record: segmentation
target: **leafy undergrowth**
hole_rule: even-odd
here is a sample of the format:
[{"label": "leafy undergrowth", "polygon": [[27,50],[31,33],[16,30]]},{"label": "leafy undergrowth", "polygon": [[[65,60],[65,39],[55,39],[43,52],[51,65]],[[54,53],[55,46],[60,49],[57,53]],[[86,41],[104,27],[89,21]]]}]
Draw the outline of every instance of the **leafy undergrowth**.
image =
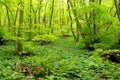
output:
[{"label": "leafy undergrowth", "polygon": [[10,46],[3,45],[5,46],[0,46],[0,79],[3,80],[44,80],[119,80],[120,78],[120,65],[118,64],[107,61],[103,61],[103,60],[98,54],[94,54],[98,52],[89,52],[85,50],[82,50],[80,49],[78,44],[74,43],[72,39],[66,38],[68,39],[59,39],[54,43],[47,45],[38,46],[34,51],[34,53],[35,55],[19,57],[14,55],[14,47]]}]

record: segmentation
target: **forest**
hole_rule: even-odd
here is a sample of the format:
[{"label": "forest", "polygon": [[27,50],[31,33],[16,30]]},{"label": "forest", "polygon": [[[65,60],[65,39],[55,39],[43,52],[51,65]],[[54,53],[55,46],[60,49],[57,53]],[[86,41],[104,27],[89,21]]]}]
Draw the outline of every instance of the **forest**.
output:
[{"label": "forest", "polygon": [[119,80],[120,78],[120,0],[0,0],[0,80]]}]

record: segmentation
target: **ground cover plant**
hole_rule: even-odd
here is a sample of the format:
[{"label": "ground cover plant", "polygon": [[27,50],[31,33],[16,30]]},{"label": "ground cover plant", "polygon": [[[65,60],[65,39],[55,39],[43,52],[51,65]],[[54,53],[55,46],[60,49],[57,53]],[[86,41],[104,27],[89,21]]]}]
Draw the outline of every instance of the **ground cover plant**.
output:
[{"label": "ground cover plant", "polygon": [[[4,80],[11,79],[18,80],[22,80],[26,79],[31,80],[38,80],[36,79],[42,80],[46,79],[47,80],[92,80],[90,79],[97,80],[116,80],[120,78],[119,76],[120,74],[120,65],[116,63],[108,61],[106,61],[101,57],[98,55],[103,51],[99,50],[95,51],[97,52],[90,52],[87,50],[80,50],[78,46],[79,45],[74,44],[73,39],[72,37],[65,39],[60,39],[55,42],[48,45],[43,45],[36,48],[34,52],[36,53],[35,55],[19,57],[20,56],[14,56],[14,48],[10,46],[4,45],[5,46],[0,46],[0,57],[0,65],[1,63],[0,70],[0,78]],[[3,54],[7,53],[6,54],[6,55]],[[71,45],[73,46],[70,46]],[[98,54],[95,54],[96,53]]]}]

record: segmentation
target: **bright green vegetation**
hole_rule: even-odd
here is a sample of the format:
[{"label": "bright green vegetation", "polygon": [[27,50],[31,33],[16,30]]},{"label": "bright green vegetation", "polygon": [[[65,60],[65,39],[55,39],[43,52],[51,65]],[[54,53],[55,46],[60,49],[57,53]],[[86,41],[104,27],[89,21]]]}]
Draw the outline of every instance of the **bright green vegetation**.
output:
[{"label": "bright green vegetation", "polygon": [[[37,70],[36,75],[40,76],[39,77],[39,80],[79,80],[116,80],[120,79],[120,65],[118,64],[112,63],[107,61],[103,61],[101,57],[97,54],[94,54],[98,52],[90,52],[86,50],[81,50],[79,47],[80,45],[74,43],[73,38],[69,37],[71,38],[62,39],[58,39],[53,43],[47,45],[39,46],[33,50],[34,54],[35,55],[19,57],[20,56],[14,56],[14,48],[10,45],[8,45],[0,46],[0,79],[5,80],[24,80],[25,78],[24,73],[21,72],[23,71],[14,71],[13,69],[15,62],[28,65],[29,66],[35,67],[36,66],[40,66],[42,69]],[[32,75],[29,75],[28,78],[30,80],[34,80]],[[97,51],[99,52],[101,51],[99,50]]]},{"label": "bright green vegetation", "polygon": [[120,78],[120,0],[0,0],[0,80],[119,80]]}]

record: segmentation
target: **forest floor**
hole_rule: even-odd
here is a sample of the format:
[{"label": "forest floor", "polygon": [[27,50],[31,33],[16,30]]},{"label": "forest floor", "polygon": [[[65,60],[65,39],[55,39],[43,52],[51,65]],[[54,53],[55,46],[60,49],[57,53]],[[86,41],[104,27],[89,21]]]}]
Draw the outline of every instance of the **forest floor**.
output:
[{"label": "forest floor", "polygon": [[47,45],[38,46],[36,47],[30,48],[32,50],[28,50],[34,53],[33,55],[27,56],[21,56],[21,57],[14,55],[14,49],[13,45],[6,45],[0,46],[0,80],[119,80],[120,78],[120,65],[112,62],[102,60],[104,59],[99,56],[100,55],[95,54],[95,51],[91,52],[87,50],[85,50],[81,48],[83,45],[74,42],[72,38],[67,38],[63,39],[59,39],[54,42]]}]

